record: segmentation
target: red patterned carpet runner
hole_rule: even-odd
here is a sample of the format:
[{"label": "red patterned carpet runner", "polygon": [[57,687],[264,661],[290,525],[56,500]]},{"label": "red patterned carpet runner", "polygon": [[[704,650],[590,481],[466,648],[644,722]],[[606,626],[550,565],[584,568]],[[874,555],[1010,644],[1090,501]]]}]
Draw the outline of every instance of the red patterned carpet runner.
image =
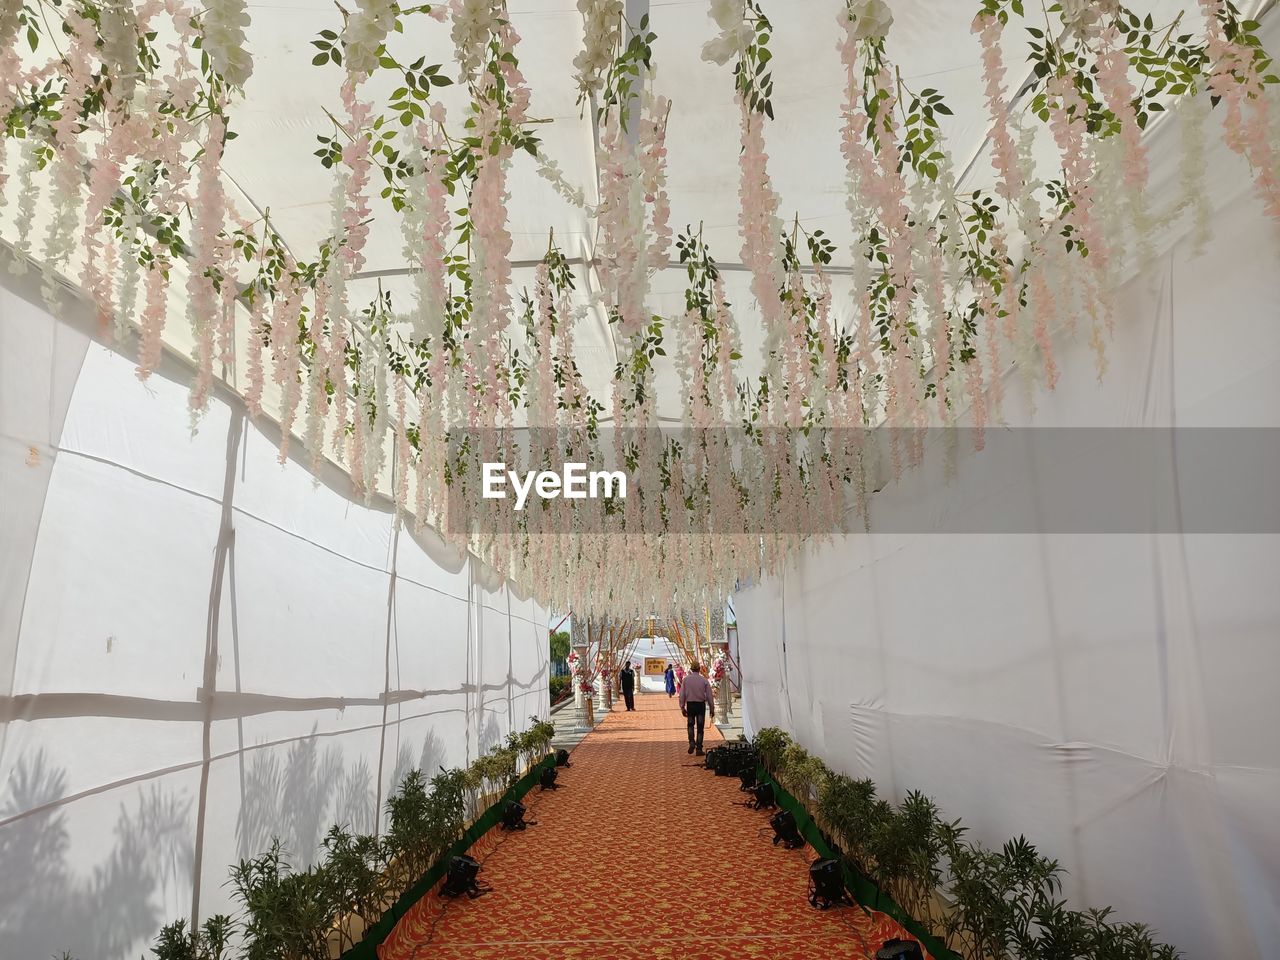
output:
[{"label": "red patterned carpet runner", "polygon": [[[818,912],[805,901],[812,850],[790,851],[772,845],[767,813],[734,805],[745,800],[736,778],[716,777],[687,755],[684,722],[674,701],[663,694],[638,694],[636,712],[613,711],[572,753],[572,768],[560,770],[560,790],[543,792],[535,788],[525,800],[529,819],[538,821],[526,831],[507,834],[495,827],[470,852],[484,864],[479,876],[493,891],[477,899],[443,900],[433,892],[408,913],[377,951],[381,960],[524,960],[694,958],[701,960],[870,958],[887,938],[907,936],[891,918],[849,906]],[[708,722],[707,747],[722,739]]]}]

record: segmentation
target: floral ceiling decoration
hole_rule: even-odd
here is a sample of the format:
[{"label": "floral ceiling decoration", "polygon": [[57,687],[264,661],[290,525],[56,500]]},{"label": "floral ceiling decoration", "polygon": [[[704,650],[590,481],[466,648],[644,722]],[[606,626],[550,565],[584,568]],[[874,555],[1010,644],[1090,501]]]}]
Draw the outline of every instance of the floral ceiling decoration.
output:
[{"label": "floral ceiling decoration", "polygon": [[[647,19],[627,24],[620,0],[578,0],[585,45],[565,69],[597,127],[598,184],[571,184],[541,142],[517,34],[501,0],[460,0],[428,5],[352,0],[341,27],[312,37],[314,82],[340,91],[341,107],[311,158],[331,174],[330,232],[315,249],[291,249],[266,211],[248,210],[229,195],[221,163],[255,66],[245,0],[22,0],[0,9],[0,197],[12,206],[14,270],[40,270],[47,298],[57,301],[60,275],[79,285],[105,332],[136,353],[140,379],[155,371],[174,327],[190,328],[194,422],[231,365],[250,414],[280,421],[282,455],[341,462],[361,495],[385,494],[414,522],[433,524],[556,607],[621,615],[720,597],[738,578],[776,567],[810,535],[831,535],[865,514],[869,455],[864,428],[972,424],[977,433],[1000,418],[1004,368],[1052,388],[1059,375],[1054,336],[1079,326],[1104,372],[1114,292],[1126,259],[1145,255],[1155,231],[1182,216],[1204,226],[1204,136],[1209,111],[1220,111],[1226,144],[1247,161],[1260,205],[1280,220],[1280,178],[1272,67],[1252,23],[1228,0],[1203,0],[1169,24],[1113,0],[1026,5],[1020,0],[973,0],[972,30],[980,44],[994,190],[965,190],[940,120],[951,113],[945,90],[908,87],[893,62],[893,8],[882,0],[834,0],[831,56],[843,64],[844,94],[838,124],[852,249],[790,221],[771,179],[768,140],[775,112],[771,40],[789,27],[781,2],[710,0],[703,58],[721,65],[739,115],[739,250],[710,251],[699,228],[673,225],[667,187],[667,121],[676,104],[652,90],[657,38]],[[552,234],[531,290],[513,286],[508,170],[519,152],[535,157],[543,178],[595,220],[597,288],[582,292]],[[481,462],[539,465],[571,460],[625,465],[633,480],[626,500],[547,501],[519,514],[477,495]],[[373,222],[392,215],[412,277],[412,297],[353,297]],[[1144,128],[1172,108],[1182,112],[1182,194],[1172,207],[1151,202]],[[575,362],[574,325],[588,307],[607,311],[619,350],[610,393],[593,395]],[[434,21],[453,62],[401,59],[392,38],[412,20]],[[669,264],[684,270],[685,309],[667,316],[650,310],[652,276]],[[673,361],[680,381],[680,424],[659,424],[656,359]],[[750,304],[730,304],[715,256],[738,256],[750,277]],[[920,462],[920,430],[889,430],[894,475]],[[852,296],[839,323],[829,269],[836,254],[852,263]],[[1015,30],[1034,72],[1030,91],[1013,91],[1007,52]],[[740,325],[747,309],[765,332],[762,356],[744,358]],[[469,107],[447,112],[440,88],[463,86]],[[1037,141],[1057,151],[1051,178],[1034,161]]]}]

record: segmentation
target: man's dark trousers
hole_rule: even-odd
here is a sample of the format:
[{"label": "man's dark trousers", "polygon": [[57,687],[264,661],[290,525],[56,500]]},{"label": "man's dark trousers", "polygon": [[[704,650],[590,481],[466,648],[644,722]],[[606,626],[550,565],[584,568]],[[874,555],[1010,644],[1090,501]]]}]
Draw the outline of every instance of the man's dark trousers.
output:
[{"label": "man's dark trousers", "polygon": [[626,709],[630,711],[634,709],[634,690],[624,688],[622,691]]},{"label": "man's dark trousers", "polygon": [[[702,750],[706,710],[706,702],[691,702],[686,703],[687,725],[689,744],[698,750]],[[696,726],[696,738],[695,735],[695,724]]]}]

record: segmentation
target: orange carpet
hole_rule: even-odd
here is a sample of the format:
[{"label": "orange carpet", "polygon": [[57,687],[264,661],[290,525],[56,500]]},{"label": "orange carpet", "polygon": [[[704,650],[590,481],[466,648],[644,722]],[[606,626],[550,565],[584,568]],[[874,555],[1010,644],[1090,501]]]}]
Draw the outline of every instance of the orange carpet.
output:
[{"label": "orange carpet", "polygon": [[[572,753],[572,768],[560,770],[561,789],[544,793],[535,788],[524,801],[537,825],[509,835],[495,828],[473,848],[472,855],[483,862],[480,878],[494,889],[478,899],[443,900],[432,892],[407,914],[377,952],[382,960],[425,958],[496,960],[583,958],[673,958],[803,960],[871,957],[886,938],[906,935],[892,919],[853,906],[818,912],[805,901],[811,850],[789,851],[772,845],[767,813],[734,806],[745,798],[736,779],[715,776],[688,757],[683,717],[665,694],[642,694],[633,713],[614,711]],[[707,747],[722,740],[708,722]]]}]

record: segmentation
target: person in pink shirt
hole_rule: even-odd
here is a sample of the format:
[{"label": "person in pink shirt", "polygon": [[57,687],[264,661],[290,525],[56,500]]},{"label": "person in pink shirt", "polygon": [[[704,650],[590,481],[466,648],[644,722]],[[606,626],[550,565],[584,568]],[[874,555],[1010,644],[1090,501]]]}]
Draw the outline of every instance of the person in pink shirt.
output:
[{"label": "person in pink shirt", "polygon": [[714,695],[712,685],[701,673],[700,663],[695,662],[681,684],[679,702],[682,715],[686,717],[689,744],[687,753],[703,755],[703,742],[705,721],[708,713],[714,721]]}]

